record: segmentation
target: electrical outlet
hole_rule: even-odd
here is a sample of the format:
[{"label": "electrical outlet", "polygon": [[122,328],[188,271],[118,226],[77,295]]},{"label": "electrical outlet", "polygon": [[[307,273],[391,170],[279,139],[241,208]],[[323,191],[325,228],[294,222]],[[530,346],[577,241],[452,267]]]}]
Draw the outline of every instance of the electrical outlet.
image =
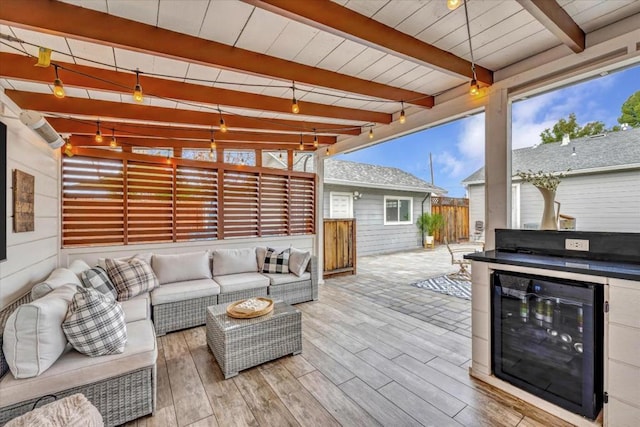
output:
[{"label": "electrical outlet", "polygon": [[565,250],[584,251],[589,251],[589,240],[585,239],[565,239]]}]

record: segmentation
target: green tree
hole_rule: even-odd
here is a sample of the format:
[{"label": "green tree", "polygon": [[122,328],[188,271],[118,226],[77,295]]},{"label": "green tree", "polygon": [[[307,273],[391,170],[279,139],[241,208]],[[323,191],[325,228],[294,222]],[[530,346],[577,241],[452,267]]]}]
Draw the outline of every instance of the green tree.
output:
[{"label": "green tree", "polygon": [[567,119],[561,118],[551,129],[547,128],[540,134],[542,143],[549,143],[562,141],[564,135],[566,134],[573,139],[602,133],[606,131],[606,126],[603,122],[599,121],[590,122],[581,127],[577,120],[575,113],[570,113]]},{"label": "green tree", "polygon": [[628,98],[623,104],[621,108],[621,116],[616,120],[621,124],[627,123],[630,127],[636,128],[640,127],[640,91],[637,91]]}]

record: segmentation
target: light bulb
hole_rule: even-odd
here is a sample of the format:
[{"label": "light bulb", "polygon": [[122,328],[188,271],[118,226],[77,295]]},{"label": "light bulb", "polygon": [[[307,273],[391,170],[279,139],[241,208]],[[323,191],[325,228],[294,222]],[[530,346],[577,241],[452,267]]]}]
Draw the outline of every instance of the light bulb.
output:
[{"label": "light bulb", "polygon": [[136,84],[134,89],[133,96],[134,101],[141,103],[143,102],[143,96],[142,89],[140,84]]},{"label": "light bulb", "polygon": [[298,114],[300,110],[299,107],[298,103],[295,97],[292,100],[292,111],[294,114]]},{"label": "light bulb", "polygon": [[369,139],[373,139],[374,137],[373,128],[370,128],[369,135]]},{"label": "light bulb", "polygon": [[64,98],[65,96],[65,92],[64,90],[62,81],[58,78],[57,77],[54,81],[54,88],[53,92],[55,97],[60,98]]},{"label": "light bulb", "polygon": [[480,88],[475,79],[472,79],[470,83],[470,89],[469,91],[470,95],[475,96],[479,94],[480,92]]},{"label": "light bulb", "polygon": [[73,157],[73,150],[72,152],[73,147],[71,143],[69,142],[68,142],[65,144],[65,148],[64,153],[69,157]]},{"label": "light bulb", "polygon": [[299,145],[299,151],[304,151],[304,145],[302,141],[301,141]]},{"label": "light bulb", "polygon": [[449,10],[454,10],[458,8],[461,4],[461,0],[447,0],[447,6]]},{"label": "light bulb", "polygon": [[318,142],[318,138],[317,135],[314,135],[313,144],[314,148],[317,148],[319,144]]},{"label": "light bulb", "polygon": [[216,143],[213,139],[210,144],[210,147],[212,151],[216,149]]},{"label": "light bulb", "polygon": [[95,138],[95,142],[98,143],[102,143],[103,141],[103,137],[101,131],[98,129],[96,132]]},{"label": "light bulb", "polygon": [[111,141],[110,142],[110,148],[117,148],[117,142],[115,137],[112,137]]},{"label": "light bulb", "polygon": [[223,118],[220,119],[220,124],[219,128],[221,132],[226,133],[228,129]]},{"label": "light bulb", "polygon": [[329,148],[327,148],[325,153],[327,157],[328,156],[330,155],[330,151]]},{"label": "light bulb", "polygon": [[212,147],[210,151],[210,154],[209,155],[211,160],[213,160],[215,152],[214,154],[214,147]]},{"label": "light bulb", "polygon": [[402,109],[400,113],[400,117],[399,120],[400,124],[404,124],[406,122],[406,118],[404,109]]}]

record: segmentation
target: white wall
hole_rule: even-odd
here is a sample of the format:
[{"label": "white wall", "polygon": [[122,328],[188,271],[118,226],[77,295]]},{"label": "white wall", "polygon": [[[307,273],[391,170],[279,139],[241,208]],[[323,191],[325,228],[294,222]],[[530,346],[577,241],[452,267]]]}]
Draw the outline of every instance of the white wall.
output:
[{"label": "white wall", "polygon": [[[622,171],[584,175],[576,175],[563,178],[556,194],[556,201],[561,203],[560,213],[571,216],[576,217],[576,229],[580,231],[623,232],[640,232],[640,170]],[[520,188],[520,228],[525,228],[526,224],[538,226],[542,217],[543,205],[543,200],[539,190],[529,183],[521,183]],[[475,220],[484,220],[484,185],[473,185],[469,187],[470,205],[470,224],[474,224]]]},{"label": "white wall", "polygon": [[[8,126],[7,143],[7,172],[4,183],[7,193],[7,260],[0,262],[0,307],[4,307],[27,291],[31,285],[45,278],[57,264],[60,225],[59,218],[59,150],[51,150],[43,140],[25,126],[16,118],[5,117],[15,115],[5,106],[4,116],[0,120]],[[15,168],[35,176],[35,232],[13,233],[13,219],[12,172]]]}]

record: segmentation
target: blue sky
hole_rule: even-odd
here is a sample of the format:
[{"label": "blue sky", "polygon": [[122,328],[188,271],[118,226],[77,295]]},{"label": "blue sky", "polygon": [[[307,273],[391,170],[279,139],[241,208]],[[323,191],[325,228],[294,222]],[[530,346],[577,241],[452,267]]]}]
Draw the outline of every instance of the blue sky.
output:
[{"label": "blue sky", "polygon": [[[460,182],[484,164],[484,113],[482,113],[399,138],[348,154],[336,156],[340,159],[400,168],[430,182],[429,163],[429,153],[432,152],[435,184],[448,190],[450,197],[465,197],[465,191]],[[621,106],[629,96],[640,89],[640,65],[628,69],[514,103],[512,111],[512,145],[514,149],[533,145],[539,142],[541,132],[572,112],[576,113],[579,124],[600,120],[610,127],[617,123]]]}]

